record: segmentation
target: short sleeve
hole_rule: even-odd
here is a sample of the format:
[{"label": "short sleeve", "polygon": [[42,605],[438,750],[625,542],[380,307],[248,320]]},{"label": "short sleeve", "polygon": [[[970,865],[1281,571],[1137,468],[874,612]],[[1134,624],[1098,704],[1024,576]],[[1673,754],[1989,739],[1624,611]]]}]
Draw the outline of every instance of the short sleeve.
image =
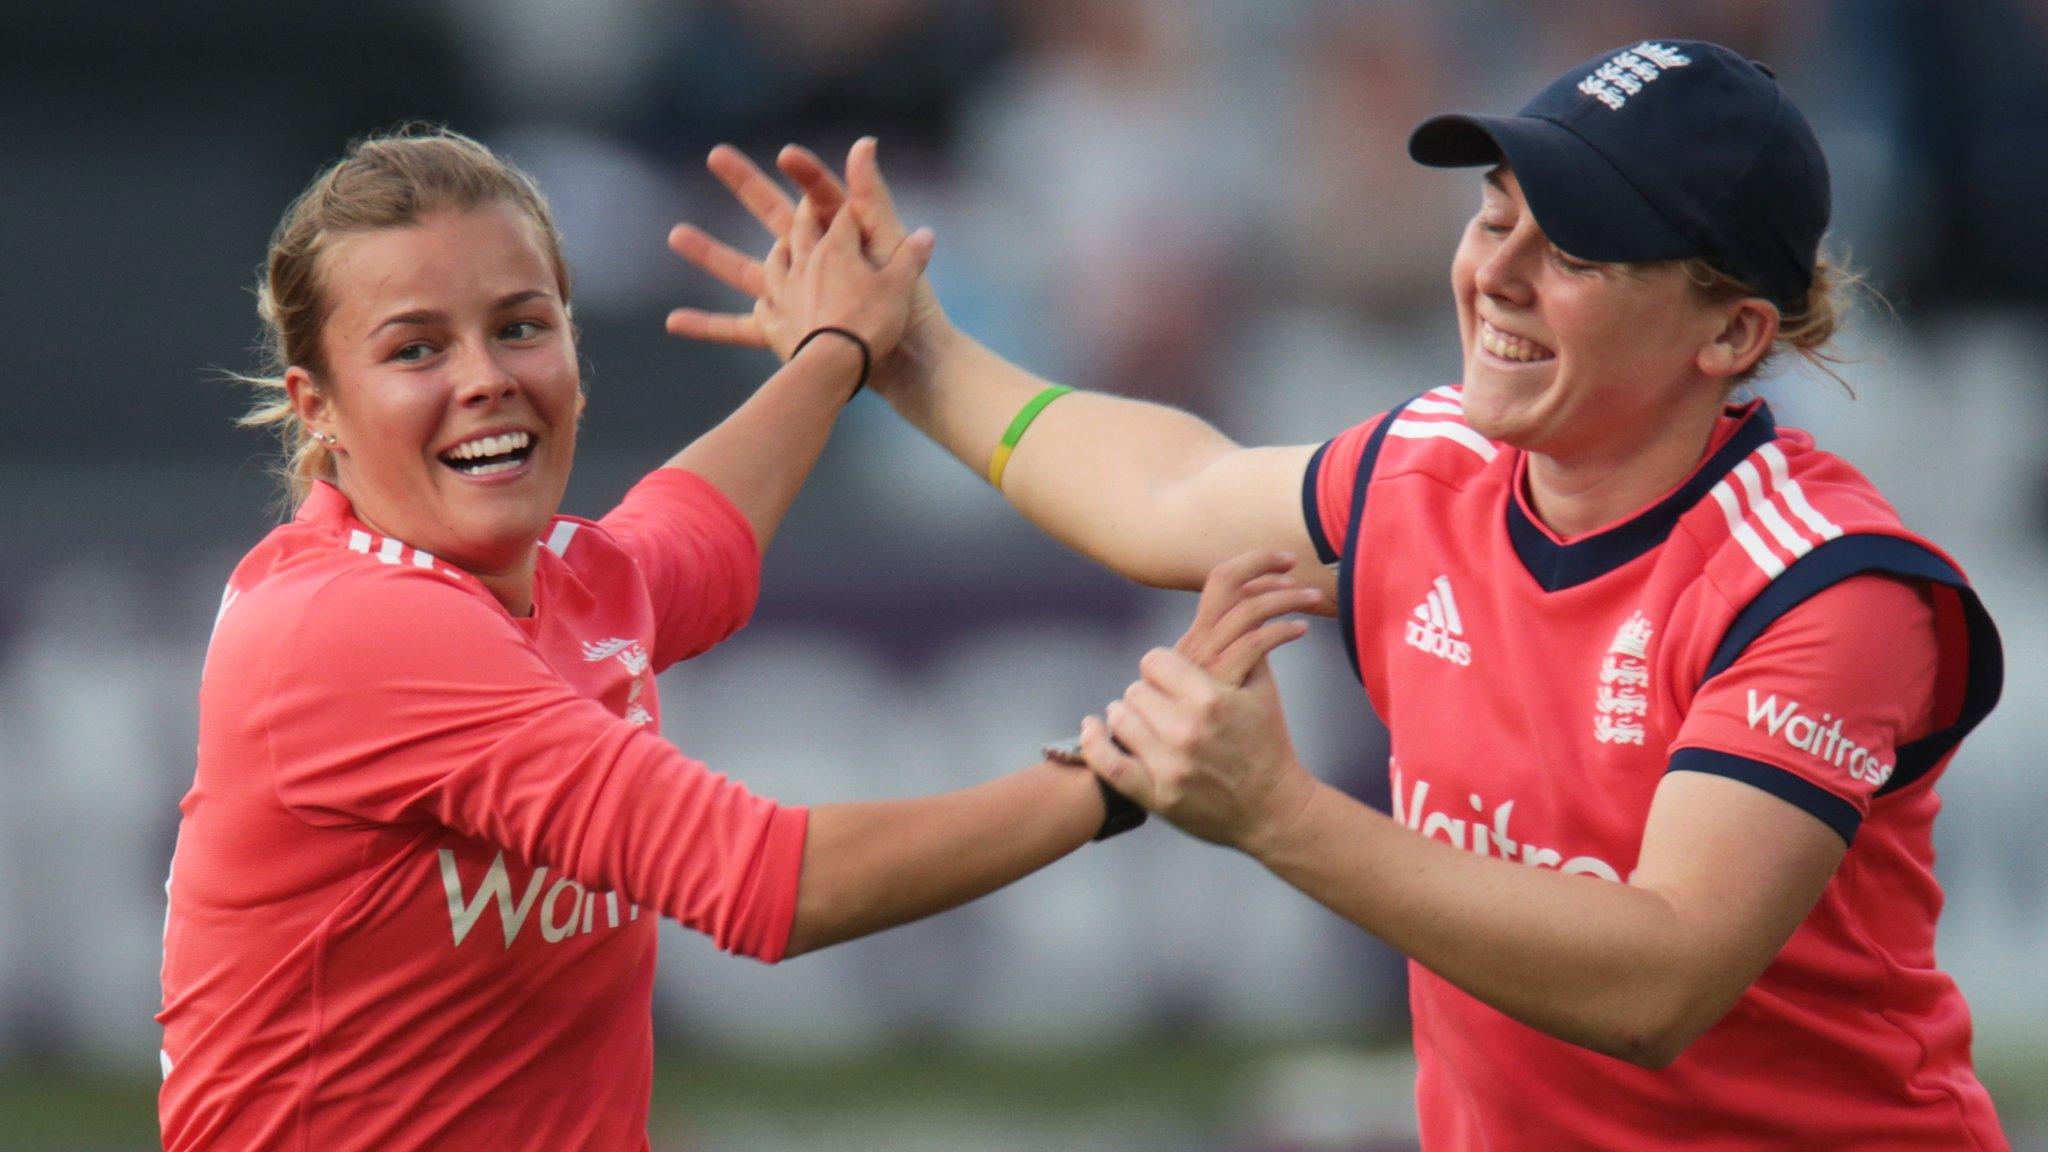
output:
[{"label": "short sleeve", "polygon": [[1310,538],[1314,542],[1319,559],[1325,564],[1336,564],[1343,554],[1354,491],[1363,456],[1376,429],[1387,417],[1383,414],[1340,434],[1320,447],[1310,461],[1303,479],[1303,514]]},{"label": "short sleeve", "polygon": [[637,563],[650,595],[657,625],[653,659],[657,670],[704,652],[745,625],[760,595],[761,558],[751,527],[740,510],[708,480],[680,468],[661,468],[639,482],[599,524]]},{"label": "short sleeve", "polygon": [[1784,613],[1697,694],[1672,746],[1670,769],[1702,771],[1739,778],[1806,809],[1849,841],[1895,769],[1899,747],[1934,729],[1939,654],[1933,598],[1924,587],[1888,576],[1868,574],[1845,580]]},{"label": "short sleeve", "polygon": [[791,923],[807,817],[803,810],[781,807],[710,771],[655,735],[613,715],[560,679],[503,614],[471,590],[413,569],[378,567],[345,573],[314,594],[285,640],[256,710],[267,738],[278,799],[312,825],[435,823],[500,846],[592,885],[616,890],[713,937],[722,948],[772,960],[782,955]]}]

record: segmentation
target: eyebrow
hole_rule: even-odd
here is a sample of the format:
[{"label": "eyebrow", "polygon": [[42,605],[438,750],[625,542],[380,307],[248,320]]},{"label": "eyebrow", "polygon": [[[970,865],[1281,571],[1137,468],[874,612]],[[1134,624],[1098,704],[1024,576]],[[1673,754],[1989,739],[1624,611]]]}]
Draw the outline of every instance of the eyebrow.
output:
[{"label": "eyebrow", "polygon": [[1502,173],[1503,169],[1500,165],[1488,170],[1484,178],[1486,183],[1502,193],[1507,194],[1507,188]]},{"label": "eyebrow", "polygon": [[[447,322],[447,313],[430,309],[418,309],[393,315],[385,319],[370,330],[372,335],[387,327],[398,325],[426,325]],[[509,294],[494,302],[490,310],[494,312],[504,311],[534,299],[551,297],[553,293],[540,289],[531,289]]]}]

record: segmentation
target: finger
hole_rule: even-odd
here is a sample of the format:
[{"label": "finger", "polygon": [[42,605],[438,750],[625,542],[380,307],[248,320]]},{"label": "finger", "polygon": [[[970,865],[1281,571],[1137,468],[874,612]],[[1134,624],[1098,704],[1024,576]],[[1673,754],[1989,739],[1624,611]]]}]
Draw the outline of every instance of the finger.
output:
[{"label": "finger", "polygon": [[1225,560],[1213,569],[1205,581],[1197,609],[1195,624],[1197,628],[1220,617],[1251,583],[1265,576],[1281,574],[1291,570],[1296,560],[1291,553],[1261,550],[1243,553]]},{"label": "finger", "polygon": [[824,234],[817,215],[814,202],[806,198],[799,202],[788,234],[790,259],[793,267],[808,267],[813,253]]},{"label": "finger", "polygon": [[752,347],[767,347],[767,338],[753,314],[725,314],[690,308],[677,308],[668,313],[665,326],[670,334],[687,339]]},{"label": "finger", "polygon": [[671,229],[668,238],[668,246],[679,255],[729,287],[753,297],[759,297],[765,289],[760,262],[717,240],[693,225],[682,223]]},{"label": "finger", "polygon": [[1175,707],[1207,707],[1229,686],[1211,676],[1180,653],[1170,649],[1159,648],[1149,651],[1140,663],[1142,680],[1175,702]]},{"label": "finger", "polygon": [[861,255],[860,228],[853,212],[841,212],[831,220],[820,241],[820,246],[829,248],[840,259]]},{"label": "finger", "polygon": [[848,195],[861,217],[861,223],[878,245],[888,247],[901,242],[905,233],[890,192],[880,170],[877,155],[878,141],[871,136],[856,141],[849,153],[847,168]]},{"label": "finger", "polygon": [[[1222,619],[1228,617],[1229,608],[1221,609],[1215,601],[1206,599],[1198,608],[1197,618],[1175,644],[1175,648],[1203,667],[1235,637],[1219,637],[1218,628]],[[1290,576],[1282,573],[1269,573],[1255,578],[1243,585],[1240,595],[1246,599],[1303,587]]]},{"label": "finger", "polygon": [[1308,611],[1323,600],[1322,593],[1315,589],[1291,588],[1267,593],[1239,601],[1217,623],[1205,639],[1204,646],[1213,654],[1228,648],[1241,637],[1270,621],[1291,613]]},{"label": "finger", "polygon": [[777,158],[777,167],[798,186],[802,195],[812,200],[821,221],[832,221],[846,201],[846,190],[836,175],[812,151],[791,143],[783,148]]},{"label": "finger", "polygon": [[1111,701],[1105,708],[1105,717],[1112,743],[1120,746],[1132,756],[1142,762],[1150,761],[1164,749],[1166,744],[1150,720],[1131,707],[1126,700]]},{"label": "finger", "polygon": [[1138,760],[1116,746],[1104,721],[1093,715],[1084,718],[1081,727],[1081,749],[1088,766],[1106,781],[1111,787],[1131,801],[1149,809],[1153,804],[1156,791],[1150,774]]},{"label": "finger", "polygon": [[1307,634],[1308,621],[1297,619],[1272,621],[1240,637],[1209,666],[1210,674],[1225,684],[1240,686],[1245,684],[1273,651]]},{"label": "finger", "polygon": [[935,235],[930,228],[920,228],[898,245],[885,267],[885,275],[895,285],[908,285],[922,276],[929,264],[935,247]]},{"label": "finger", "polygon": [[781,187],[746,155],[730,145],[720,144],[712,149],[707,159],[707,167],[755,219],[772,235],[780,237],[788,231],[794,215],[795,203]]}]

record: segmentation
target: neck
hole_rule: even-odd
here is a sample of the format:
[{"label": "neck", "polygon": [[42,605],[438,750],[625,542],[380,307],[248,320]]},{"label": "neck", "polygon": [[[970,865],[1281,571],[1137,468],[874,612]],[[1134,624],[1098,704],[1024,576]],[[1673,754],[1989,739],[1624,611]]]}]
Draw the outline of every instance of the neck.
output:
[{"label": "neck", "polygon": [[[501,570],[485,570],[460,563],[446,556],[437,557],[442,561],[461,568],[477,579],[513,617],[524,617],[532,615],[538,543],[531,541],[515,562]],[[381,528],[351,500],[351,512],[364,527],[379,535],[396,539],[404,538]]]},{"label": "neck", "polygon": [[518,618],[532,615],[536,550],[529,550],[515,570],[501,573],[490,573],[475,571],[471,573],[497,599],[510,615]]},{"label": "neck", "polygon": [[1607,453],[1598,450],[1561,455],[1529,453],[1527,476],[1530,511],[1553,532],[1567,540],[1627,517],[1673,489],[1696,468],[1710,444],[1720,409],[1718,402],[1706,417],[1671,421],[1647,444],[1637,437]]}]

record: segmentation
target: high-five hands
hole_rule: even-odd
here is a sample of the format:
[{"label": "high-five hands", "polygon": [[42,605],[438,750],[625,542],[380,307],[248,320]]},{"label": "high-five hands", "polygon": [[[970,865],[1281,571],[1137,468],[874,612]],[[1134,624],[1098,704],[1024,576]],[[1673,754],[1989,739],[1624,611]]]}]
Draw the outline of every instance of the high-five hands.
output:
[{"label": "high-five hands", "polygon": [[[907,234],[876,159],[876,139],[864,136],[848,153],[845,185],[814,154],[793,144],[782,149],[777,165],[802,191],[802,200],[792,199],[782,186],[736,148],[723,144],[711,151],[706,166],[776,241],[766,259],[756,259],[685,222],[674,226],[668,237],[672,250],[720,282],[756,300],[751,312],[725,313],[693,308],[677,308],[667,316],[667,331],[684,338],[772,349],[786,359],[803,332],[786,342],[779,337],[773,317],[763,313],[774,309],[776,263],[780,259],[796,264],[805,234],[830,236],[843,219],[855,230],[870,261],[892,266],[906,244],[930,258],[929,230]],[[901,341],[907,345],[945,330],[946,318],[927,282],[920,275],[912,277],[908,317]],[[879,386],[896,339],[874,347]]]},{"label": "high-five hands", "polygon": [[1288,577],[1296,559],[1287,553],[1255,552],[1219,564],[1206,581],[1194,623],[1173,649],[1154,649],[1141,660],[1141,678],[1107,709],[1107,722],[1093,715],[1083,720],[1081,746],[1090,766],[1121,794],[1201,839],[1242,848],[1262,830],[1285,820],[1312,795],[1316,782],[1296,760],[1266,656],[1306,633],[1306,622],[1280,616],[1313,608],[1323,596]]}]

